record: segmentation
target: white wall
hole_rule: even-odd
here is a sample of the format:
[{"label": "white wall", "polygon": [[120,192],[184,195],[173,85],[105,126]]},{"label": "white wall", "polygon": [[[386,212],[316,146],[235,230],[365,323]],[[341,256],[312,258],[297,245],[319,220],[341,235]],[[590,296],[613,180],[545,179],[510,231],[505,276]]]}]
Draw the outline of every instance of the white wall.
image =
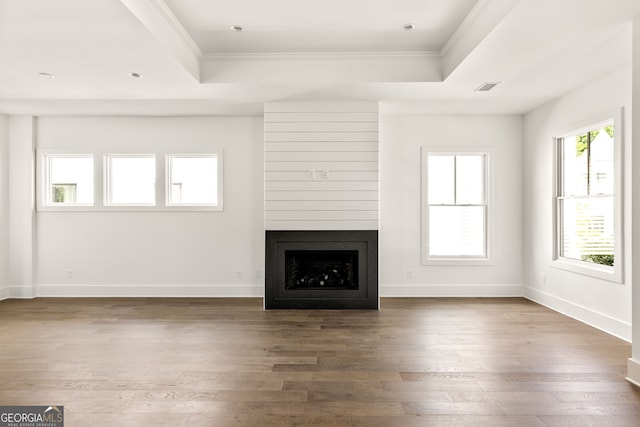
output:
[{"label": "white wall", "polygon": [[[628,361],[627,378],[640,387],[640,282],[627,281],[635,290],[631,289],[632,297],[632,315],[631,324],[636,325],[632,329],[632,356]],[[632,104],[640,107],[640,15],[633,23],[632,62]],[[640,168],[636,168],[632,172],[632,216],[630,222],[640,224]],[[635,256],[631,257],[631,271],[640,272],[640,227],[634,227],[628,235],[633,237],[632,250]],[[640,165],[640,130],[632,139],[632,164]],[[632,112],[631,126],[635,129],[640,129],[640,108],[634,108]]]},{"label": "white wall", "polygon": [[9,144],[8,137],[8,117],[0,115],[0,299],[8,298],[8,292],[7,288],[8,284],[9,260],[9,248],[8,244],[9,238],[9,210],[8,205],[9,199],[8,190],[9,192],[8,181],[9,174],[8,151]]},{"label": "white wall", "polygon": [[[631,120],[631,68],[626,68],[601,78],[529,113],[525,117],[524,181],[525,243],[525,279],[527,284],[526,295],[534,300],[627,340],[631,338],[631,236],[628,232],[631,228]],[[627,232],[624,242],[625,283],[621,284],[577,274],[551,267],[553,252],[553,183],[554,169],[553,132],[586,120],[594,116],[620,107],[624,107],[624,145],[623,149],[624,169],[624,228]]]},{"label": "white wall", "polygon": [[35,274],[35,222],[34,173],[35,129],[35,120],[33,116],[9,116],[8,138],[9,142],[9,207],[9,231],[8,235],[9,253],[9,296],[19,298],[30,298],[34,296]]},{"label": "white wall", "polygon": [[[155,149],[179,152],[201,151],[210,148],[222,148],[224,152],[224,212],[39,212],[37,216],[37,295],[65,295],[258,296],[263,294],[262,272],[264,261],[263,201],[263,117],[199,117],[177,118],[127,117],[43,117],[37,121],[38,149],[104,149],[114,153],[136,151],[147,154]],[[68,270],[72,270],[72,278],[67,278]]]},{"label": "white wall", "polygon": [[[380,118],[380,155],[381,159],[380,188],[380,258],[381,296],[487,296],[522,295],[522,118],[518,116],[465,116],[385,115]],[[491,147],[493,151],[490,169],[493,193],[491,209],[495,226],[492,232],[491,245],[492,264],[488,266],[421,266],[421,146],[468,146]]]}]

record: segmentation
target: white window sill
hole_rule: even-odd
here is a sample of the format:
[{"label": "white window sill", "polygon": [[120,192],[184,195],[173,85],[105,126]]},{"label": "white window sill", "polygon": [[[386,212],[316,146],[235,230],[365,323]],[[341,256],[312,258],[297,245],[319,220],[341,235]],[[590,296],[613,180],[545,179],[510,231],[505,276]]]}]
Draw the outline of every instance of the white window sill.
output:
[{"label": "white window sill", "polygon": [[62,212],[66,213],[75,212],[223,212],[223,206],[126,206],[120,205],[118,206],[102,206],[98,207],[92,206],[43,206],[37,208],[37,212]]},{"label": "white window sill", "polygon": [[620,266],[614,267],[581,261],[563,258],[559,258],[551,262],[551,267],[562,270],[571,272],[604,280],[617,283],[623,283],[621,271],[622,269]]},{"label": "white window sill", "polygon": [[430,258],[422,261],[422,265],[425,266],[494,266],[490,259],[483,258]]}]

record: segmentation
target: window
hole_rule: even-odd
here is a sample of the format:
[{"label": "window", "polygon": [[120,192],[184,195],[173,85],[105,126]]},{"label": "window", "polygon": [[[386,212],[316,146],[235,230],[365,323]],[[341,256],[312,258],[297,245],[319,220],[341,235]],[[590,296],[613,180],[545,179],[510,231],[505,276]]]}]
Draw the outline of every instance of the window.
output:
[{"label": "window", "polygon": [[616,134],[619,128],[613,117],[605,120],[595,121],[586,127],[582,127],[556,138],[557,161],[556,218],[556,258],[558,266],[571,269],[577,268],[579,272],[617,281],[621,279],[621,268],[617,265],[621,262],[620,243],[620,209],[618,202],[620,192],[619,149],[620,143]]},{"label": "window", "polygon": [[488,256],[487,231],[488,227],[487,184],[487,175],[488,156],[487,152],[445,151],[425,148],[423,150],[423,262],[427,264],[445,261],[467,262],[472,264],[476,261],[487,262]]},{"label": "window", "polygon": [[93,150],[85,153],[62,150],[43,149],[37,151],[37,211],[223,211],[223,153],[221,149],[205,153],[168,153],[161,151],[146,153],[110,153],[100,150]]},{"label": "window", "polygon": [[44,204],[47,206],[89,206],[93,205],[94,199],[94,180],[93,155],[69,154],[44,154],[43,158],[44,162]]},{"label": "window", "polygon": [[106,205],[147,206],[154,206],[156,202],[156,160],[155,155],[106,155]]},{"label": "window", "polygon": [[219,162],[221,154],[208,154],[186,155],[167,155],[167,186],[166,197],[168,206],[222,206],[222,169]]}]

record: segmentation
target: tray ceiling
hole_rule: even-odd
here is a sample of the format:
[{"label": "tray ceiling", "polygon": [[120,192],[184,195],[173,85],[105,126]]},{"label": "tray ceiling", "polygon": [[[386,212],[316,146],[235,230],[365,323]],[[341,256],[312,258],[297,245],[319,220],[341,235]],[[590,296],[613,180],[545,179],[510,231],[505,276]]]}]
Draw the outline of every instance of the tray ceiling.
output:
[{"label": "tray ceiling", "polygon": [[[253,0],[0,0],[0,114],[261,114],[264,102],[291,100],[365,100],[382,102],[381,110],[467,114],[521,114],[609,72],[631,70],[631,23],[640,13],[639,0]],[[481,93],[473,91],[484,82],[501,82],[492,91]],[[416,25],[410,32],[402,29],[403,24]],[[243,26],[242,32],[231,31],[233,25]]]},{"label": "tray ceiling", "polygon": [[[328,0],[321,1],[299,0],[235,0],[231,2],[224,0],[165,0],[166,4],[203,53],[318,52],[440,51],[476,5],[477,0],[459,0],[453,1],[431,0]],[[412,24],[416,27],[409,31],[402,29],[405,24]],[[231,31],[231,26],[242,26],[242,32]]]}]

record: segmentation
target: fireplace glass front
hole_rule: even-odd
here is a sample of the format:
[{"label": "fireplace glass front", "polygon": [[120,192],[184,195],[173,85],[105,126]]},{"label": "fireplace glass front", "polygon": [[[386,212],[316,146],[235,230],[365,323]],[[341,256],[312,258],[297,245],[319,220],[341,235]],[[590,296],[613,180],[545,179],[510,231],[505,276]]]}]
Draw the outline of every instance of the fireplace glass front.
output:
[{"label": "fireplace glass front", "polygon": [[358,289],[358,252],[346,250],[325,251],[305,250],[287,250],[285,254],[285,290],[302,289],[315,290]]}]

